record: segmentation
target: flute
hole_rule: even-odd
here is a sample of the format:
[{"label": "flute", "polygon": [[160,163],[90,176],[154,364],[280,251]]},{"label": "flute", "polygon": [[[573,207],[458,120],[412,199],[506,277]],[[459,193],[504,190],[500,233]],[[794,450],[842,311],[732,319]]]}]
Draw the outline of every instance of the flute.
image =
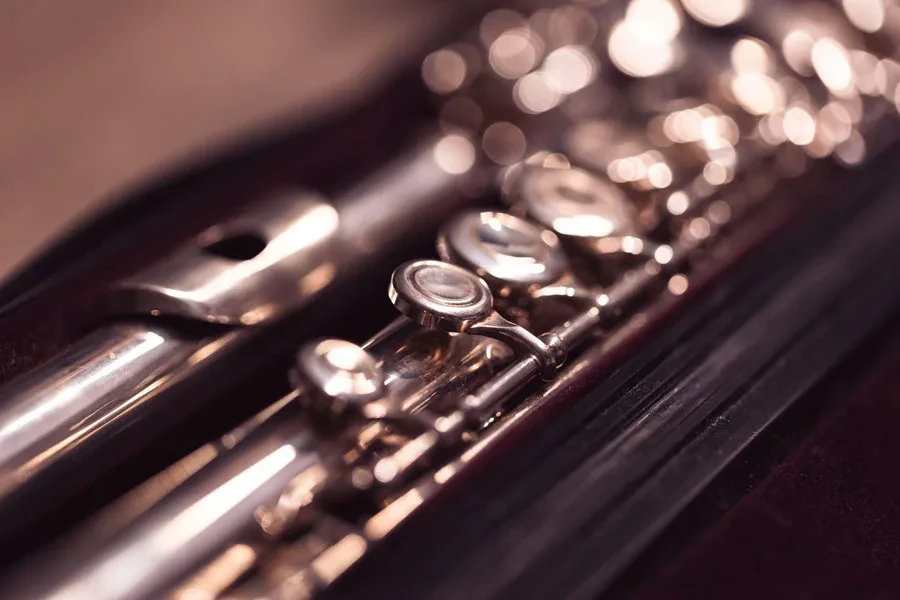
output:
[{"label": "flute", "polygon": [[[727,46],[728,65],[702,86],[693,82],[681,87],[707,90],[710,97],[657,97],[655,115],[638,106],[626,121],[628,136],[589,139],[604,124],[597,112],[561,109],[602,88],[591,69],[610,62],[634,80],[665,80],[678,61],[682,13],[666,0],[634,0],[607,31],[608,61],[601,60],[595,44],[552,43],[523,15],[490,13],[479,29],[493,73],[487,87],[506,90],[524,115],[518,124],[494,120],[488,104],[468,103],[470,56],[455,46],[435,52],[422,66],[430,87],[446,95],[442,162],[449,172],[469,172],[475,159],[474,138],[481,137],[485,164],[500,172],[498,192],[510,209],[463,213],[444,224],[437,242],[439,259],[406,262],[393,273],[388,296],[404,317],[361,346],[330,338],[302,347],[291,375],[296,390],[250,424],[204,450],[203,467],[116,532],[58,566],[40,583],[45,597],[155,597],[167,591],[179,597],[306,597],[329,585],[492,444],[515,428],[516,421],[552,396],[553,386],[600,362],[606,354],[589,350],[629,331],[638,308],[652,313],[685,293],[707,248],[736,231],[762,209],[778,178],[799,177],[813,161],[831,158],[854,165],[867,155],[846,151],[859,123],[833,88],[827,74],[805,83],[782,53],[782,41],[742,37]],[[650,41],[637,35],[650,6],[679,21]],[[853,89],[885,107],[882,124],[894,119],[893,88]],[[569,120],[560,142],[543,145],[543,127]],[[596,16],[566,6],[557,16],[577,24]],[[617,146],[623,138],[640,142],[601,156],[602,145]],[[6,589],[31,594],[26,574]],[[636,84],[615,96],[626,100],[649,89]],[[469,131],[459,129],[476,111],[482,115]],[[522,403],[529,385],[538,389]]]},{"label": "flute", "polygon": [[[111,319],[57,356],[0,388],[0,514],[17,517],[0,519],[0,538],[20,533],[30,520],[60,505],[73,493],[115,467],[185,416],[203,407],[198,398],[185,404],[183,394],[196,395],[203,382],[230,381],[276,355],[287,341],[277,336],[279,323],[299,312],[321,293],[346,285],[381,256],[387,256],[409,237],[473,200],[459,191],[463,181],[479,174],[446,169],[441,153],[448,137],[438,132],[424,135],[410,149],[364,181],[331,201],[312,191],[286,192],[254,205],[206,231],[167,258],[110,288],[98,301]],[[190,323],[215,325],[208,329],[198,328]]]}]

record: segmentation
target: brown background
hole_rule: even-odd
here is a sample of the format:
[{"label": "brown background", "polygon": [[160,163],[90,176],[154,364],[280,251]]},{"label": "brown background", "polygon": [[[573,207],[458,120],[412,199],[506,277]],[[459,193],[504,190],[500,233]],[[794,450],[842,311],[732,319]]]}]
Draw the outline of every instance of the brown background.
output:
[{"label": "brown background", "polygon": [[17,265],[102,204],[194,157],[278,127],[284,120],[313,120],[363,100],[387,72],[419,53],[456,4],[409,0],[160,0],[59,2],[50,0],[14,0],[0,6],[0,282]]}]

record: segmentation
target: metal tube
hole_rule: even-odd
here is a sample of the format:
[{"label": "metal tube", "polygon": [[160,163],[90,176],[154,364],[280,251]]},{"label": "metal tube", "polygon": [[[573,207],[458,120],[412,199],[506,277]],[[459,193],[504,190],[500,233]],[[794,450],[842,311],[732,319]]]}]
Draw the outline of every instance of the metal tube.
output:
[{"label": "metal tube", "polygon": [[[0,403],[0,461],[4,466],[0,479],[0,490],[6,490],[17,481],[25,481],[45,463],[70,446],[85,442],[94,431],[140,405],[152,392],[149,384],[161,385],[201,344],[183,338],[163,328],[140,325],[113,325],[97,330],[74,346],[5,388]],[[130,390],[127,399],[121,400],[122,390]]]},{"label": "metal tube", "polygon": [[[151,271],[153,286],[130,287],[142,300],[133,310],[144,311],[154,307],[146,302],[158,297],[160,312],[198,319],[196,312],[206,302],[215,313],[209,321],[254,323],[220,330],[202,338],[180,335],[178,330],[123,317],[123,323],[100,328],[49,362],[0,389],[0,539],[10,537],[121,462],[225,387],[299,342],[273,327],[324,291],[354,281],[361,270],[394,250],[412,235],[423,234],[472,199],[458,193],[457,187],[470,170],[445,169],[441,134],[429,136],[355,188],[335,200],[337,224],[328,218],[328,237],[307,245],[307,233],[328,214],[317,208],[300,212],[294,205],[287,226],[279,222],[270,205],[264,207],[257,222],[252,211],[226,226],[239,230],[256,225],[273,230],[273,223],[282,226],[277,240],[258,259],[234,264],[233,294],[228,287],[229,263],[218,256],[207,256],[188,246],[186,256],[214,274],[214,285],[206,285],[203,268],[193,273],[181,255],[167,261],[184,270],[158,285],[156,271]],[[114,311],[127,314],[128,293],[115,293]],[[184,284],[191,294],[173,293],[173,284]],[[260,284],[247,291],[247,282]]]},{"label": "metal tube", "polygon": [[[182,486],[148,511],[139,516],[125,532],[100,549],[91,552],[89,562],[54,579],[28,575],[10,583],[7,592],[13,597],[32,597],[77,599],[148,598],[160,597],[164,591],[235,543],[244,543],[251,552],[254,543],[264,542],[264,534],[257,520],[259,507],[272,505],[281,495],[288,484],[301,478],[312,489],[326,477],[327,471],[315,451],[312,437],[293,407],[285,407],[277,419],[269,419],[241,443],[242,453],[230,453],[221,460],[215,460],[201,470],[188,486]],[[63,559],[54,565],[66,564]]]},{"label": "metal tube", "polygon": [[[94,600],[156,598],[172,586],[206,566],[230,548],[242,544],[253,556],[236,569],[249,569],[273,539],[266,536],[259,509],[272,508],[286,487],[300,485],[314,489],[337,464],[320,462],[309,427],[305,421],[295,392],[216,443],[210,443],[183,460],[193,475],[169,492],[167,472],[145,483],[137,492],[103,511],[48,554],[41,554],[0,587],[1,597],[84,598]],[[368,343],[367,350],[383,364],[389,396],[397,401],[414,399],[418,409],[439,408],[487,382],[512,360],[512,352],[498,341],[472,336],[456,336],[426,330],[406,319],[401,318]]]}]

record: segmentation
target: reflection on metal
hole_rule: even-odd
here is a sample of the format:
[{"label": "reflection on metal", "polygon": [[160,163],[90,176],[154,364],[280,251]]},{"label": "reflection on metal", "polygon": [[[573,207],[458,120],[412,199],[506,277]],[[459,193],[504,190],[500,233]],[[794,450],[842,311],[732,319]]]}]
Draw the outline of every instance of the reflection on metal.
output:
[{"label": "reflection on metal", "polygon": [[305,404],[310,410],[331,419],[336,419],[351,413],[365,415],[369,414],[375,402],[383,398],[385,391],[384,375],[374,359],[363,349],[347,341],[327,339],[307,344],[298,353],[294,373],[295,385],[306,388]]},{"label": "reflection on metal", "polygon": [[560,169],[530,168],[521,173],[518,196],[514,199],[531,218],[554,231],[559,235],[580,238],[597,238],[631,233],[636,229],[636,210],[623,191],[612,183],[581,169]]},{"label": "reflection on metal", "polygon": [[680,50],[676,40],[682,25],[681,11],[671,0],[633,0],[628,5],[624,19],[614,25],[610,33],[607,47],[610,58],[617,67],[626,74],[634,77],[643,78],[660,75],[677,66]]},{"label": "reflection on metal", "polygon": [[474,166],[476,159],[476,151],[471,141],[466,137],[460,134],[447,134],[434,146],[434,159],[439,168],[452,175],[459,175],[467,172]]},{"label": "reflection on metal", "polygon": [[272,422],[246,441],[243,446],[246,450],[238,460],[227,462],[215,461],[199,472],[204,479],[204,486],[194,486],[189,490],[180,488],[131,524],[132,535],[120,538],[103,551],[91,555],[91,567],[81,570],[65,583],[43,597],[81,599],[104,597],[154,597],[154,591],[177,582],[182,576],[228,550],[229,537],[235,532],[248,531],[258,526],[254,516],[258,508],[275,500],[294,478],[314,474],[306,479],[311,491],[322,481],[327,472],[318,461],[309,436],[297,424]]},{"label": "reflection on metal", "polygon": [[506,297],[539,286],[547,285],[556,281],[569,269],[558,237],[551,232],[541,229],[527,221],[504,213],[482,212],[469,212],[456,217],[443,227],[438,237],[438,250],[443,260],[463,266],[486,280],[495,295]]},{"label": "reflection on metal", "polygon": [[[421,64],[422,79],[438,101],[441,133],[405,165],[349,195],[351,208],[314,217],[324,247],[333,216],[338,249],[364,254],[406,230],[395,226],[397,214],[380,210],[389,198],[408,200],[413,218],[437,206],[423,200],[467,173],[491,173],[510,212],[465,212],[447,221],[438,238],[439,260],[413,260],[395,269],[388,295],[403,316],[362,346],[331,339],[302,346],[291,374],[295,391],[247,425],[205,449],[185,480],[128,520],[116,509],[74,538],[91,551],[31,564],[1,590],[11,597],[40,585],[43,595],[103,598],[155,597],[173,590],[177,597],[308,597],[326,587],[535,411],[553,394],[600,364],[610,343],[624,344],[650,320],[689,296],[750,220],[767,218],[773,188],[827,160],[850,166],[861,163],[896,132],[900,87],[900,64],[875,49],[899,46],[892,7],[878,0],[796,4],[743,0],[612,0],[542,8],[529,15],[505,8],[488,13],[466,39],[434,51]],[[149,396],[192,362],[214,359],[220,347],[171,340],[170,331],[134,329],[113,356],[135,366],[135,377],[152,366]],[[85,401],[66,393],[0,420],[0,433],[15,441],[20,433],[50,424],[60,429],[96,407],[98,376],[106,362],[84,372]],[[282,300],[255,290],[254,301],[209,320],[235,324],[279,315]],[[341,271],[331,249],[325,262],[300,262],[302,289],[317,289]],[[110,348],[123,340],[101,338],[95,345]],[[132,410],[115,395],[114,410]],[[68,388],[68,374],[51,387]]]},{"label": "reflection on metal", "polygon": [[[159,262],[147,270],[117,285],[107,296],[111,311],[120,314],[166,315],[232,325],[251,325],[278,317],[300,305],[329,283],[326,271],[320,269],[334,254],[339,222],[338,212],[322,199],[307,193],[281,197],[253,207],[250,211],[201,234],[196,243]],[[313,281],[306,279],[312,272],[317,274]],[[228,243],[234,248],[220,250]],[[260,247],[251,247],[257,241]],[[296,283],[305,280],[304,286]]]},{"label": "reflection on metal", "polygon": [[[286,195],[258,205],[208,231],[169,258],[111,290],[104,303],[121,322],[98,329],[44,365],[0,388],[0,502],[0,531],[18,526],[12,515],[26,508],[37,516],[136,451],[148,436],[158,436],[190,410],[202,408],[198,402],[178,395],[183,385],[207,375],[223,360],[231,360],[279,319],[300,309],[337,280],[349,282],[374,255],[389,252],[429,221],[434,226],[455,207],[472,201],[456,189],[475,160],[474,149],[462,136],[436,135],[428,138],[359,186],[349,190],[332,206],[313,194]],[[229,326],[199,335],[184,333],[177,324],[162,326],[147,320],[131,322],[132,317],[151,317],[165,315]],[[64,477],[67,484],[55,490]]]},{"label": "reflection on metal", "polygon": [[722,27],[734,23],[743,17],[747,11],[752,0],[681,0],[682,5],[689,14],[698,21],[711,27]]},{"label": "reflection on metal", "polygon": [[[200,345],[164,328],[149,328],[138,326],[111,326],[95,332],[69,351],[5,388],[0,407],[0,505],[44,469],[72,453],[93,450],[101,446],[105,435],[125,427],[132,419],[134,413],[150,409],[157,391],[183,370]],[[122,389],[130,392],[122,398]]]},{"label": "reflection on metal", "polygon": [[[16,587],[15,597],[31,595],[55,598],[157,598],[177,583],[176,597],[191,598],[203,590],[215,590],[239,579],[272,551],[271,542],[286,533],[300,534],[310,519],[316,519],[317,510],[309,504],[318,488],[329,483],[329,470],[344,461],[349,466],[383,455],[390,448],[389,429],[380,418],[349,420],[356,442],[343,457],[322,457],[295,393],[242,428],[194,452],[204,463],[181,485],[169,490],[166,473],[143,486],[156,500],[148,507],[143,497],[126,497],[84,528],[79,535],[84,550],[76,554],[64,551],[52,563],[40,562],[41,578],[25,573],[5,588]],[[398,321],[366,345],[365,352],[373,358],[384,378],[384,401],[398,405],[406,415],[421,413],[426,406],[432,413],[432,423],[447,423],[439,418],[457,398],[482,385],[513,359],[507,346],[478,336],[457,336],[426,330],[405,319]],[[342,549],[321,553],[325,548],[347,538],[344,528],[319,525],[316,535],[309,539],[309,558],[302,567],[314,568],[313,588],[339,575],[365,547],[365,539],[352,534]],[[355,372],[362,352],[343,344],[344,356],[330,356],[331,374],[338,374],[342,365]],[[353,485],[371,486],[375,478],[356,471]],[[413,424],[421,430],[421,419]],[[301,385],[309,385],[308,375]]]}]

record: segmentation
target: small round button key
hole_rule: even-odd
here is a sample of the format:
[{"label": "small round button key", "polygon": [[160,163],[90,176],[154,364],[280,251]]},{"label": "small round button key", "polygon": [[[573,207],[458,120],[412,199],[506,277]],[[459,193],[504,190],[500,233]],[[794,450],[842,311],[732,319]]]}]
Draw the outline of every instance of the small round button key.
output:
[{"label": "small round button key", "polygon": [[484,279],[495,293],[502,295],[529,293],[533,289],[555,283],[569,271],[569,265],[563,249],[556,235],[525,220],[508,214],[496,212],[469,212],[462,214],[448,222],[439,233],[437,247],[442,259],[469,269]]},{"label": "small round button key", "polygon": [[547,343],[524,328],[505,319],[493,310],[493,298],[486,282],[475,274],[458,266],[436,260],[419,260],[403,264],[393,272],[388,296],[401,313],[428,328],[457,333],[466,332],[500,340],[510,345],[514,350],[535,356],[540,360],[545,376],[549,377],[565,360],[565,353],[554,339]]},{"label": "small round button key", "polygon": [[383,372],[373,357],[361,347],[346,341],[334,339],[326,339],[304,345],[297,354],[291,381],[296,385],[302,385],[306,388],[309,403],[317,410],[335,417],[342,416],[349,412],[362,413],[366,406],[381,399],[385,394],[385,384]]},{"label": "small round button key", "polygon": [[516,191],[510,200],[531,219],[551,230],[561,237],[576,241],[588,252],[598,256],[631,255],[654,259],[661,246],[640,233],[637,209],[621,189],[609,181],[582,169],[529,167],[521,173]]},{"label": "small round button key", "polygon": [[517,201],[529,217],[562,236],[578,238],[599,238],[615,236],[633,235],[637,233],[637,212],[623,191],[611,183],[582,169],[529,168],[522,174]]},{"label": "small round button key", "polygon": [[483,280],[469,271],[454,265],[434,260],[421,260],[407,263],[396,269],[393,273],[389,290],[389,298],[401,312],[428,328],[451,332],[462,332],[471,325],[484,319],[493,312],[493,299],[489,288]]},{"label": "small round button key", "polygon": [[506,297],[514,296],[528,300],[552,296],[568,298],[581,304],[594,305],[601,304],[602,290],[590,288],[581,282],[571,271],[563,249],[556,235],[521,218],[504,213],[485,212],[462,214],[451,221],[441,230],[438,242],[438,251],[442,258],[483,275],[494,293]]}]

